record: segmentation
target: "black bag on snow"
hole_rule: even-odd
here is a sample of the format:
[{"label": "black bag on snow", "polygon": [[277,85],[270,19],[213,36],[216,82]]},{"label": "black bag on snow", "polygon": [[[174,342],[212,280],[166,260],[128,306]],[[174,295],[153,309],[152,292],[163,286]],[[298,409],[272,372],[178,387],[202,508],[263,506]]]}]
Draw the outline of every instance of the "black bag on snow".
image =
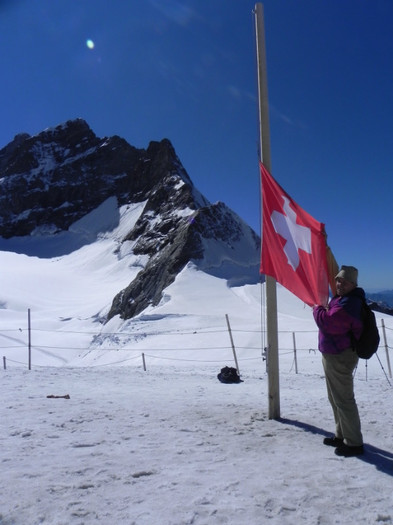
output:
[{"label": "black bag on snow", "polygon": [[363,330],[359,339],[356,339],[352,332],[352,345],[359,358],[367,359],[371,358],[378,349],[380,338],[378,328],[376,322],[375,315],[365,300],[363,302],[361,316],[362,314]]},{"label": "black bag on snow", "polygon": [[239,383],[243,381],[240,378],[236,369],[232,367],[227,367],[222,368],[220,373],[217,376],[220,382],[225,383]]}]

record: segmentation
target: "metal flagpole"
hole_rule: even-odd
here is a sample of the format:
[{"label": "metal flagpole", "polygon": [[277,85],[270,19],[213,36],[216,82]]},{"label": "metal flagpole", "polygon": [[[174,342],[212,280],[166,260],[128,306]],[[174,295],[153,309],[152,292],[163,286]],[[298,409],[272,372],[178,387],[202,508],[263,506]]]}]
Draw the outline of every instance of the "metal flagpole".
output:
[{"label": "metal flagpole", "polygon": [[[280,416],[279,367],[278,350],[277,294],[276,293],[276,282],[274,278],[265,275],[266,291],[266,313],[267,335],[267,361],[268,383],[269,418],[277,420]],[[263,8],[262,3],[256,3],[255,8],[256,46],[257,54],[258,89],[259,109],[260,141],[260,150],[261,160],[269,172],[271,172],[270,139],[269,127],[268,98],[266,64],[265,38]]]}]

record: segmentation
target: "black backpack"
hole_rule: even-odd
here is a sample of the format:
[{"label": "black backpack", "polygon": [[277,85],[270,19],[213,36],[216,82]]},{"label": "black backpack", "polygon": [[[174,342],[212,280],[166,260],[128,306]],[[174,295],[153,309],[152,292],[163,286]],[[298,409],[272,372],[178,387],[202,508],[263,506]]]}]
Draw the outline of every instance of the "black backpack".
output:
[{"label": "black backpack", "polygon": [[352,345],[357,354],[360,358],[367,359],[371,358],[378,349],[380,340],[379,333],[374,313],[364,299],[362,306],[362,311],[361,313],[363,325],[363,330],[359,339],[356,339],[353,334],[351,334],[352,340]]},{"label": "black backpack", "polygon": [[220,373],[217,376],[220,382],[225,383],[239,383],[243,381],[240,378],[236,369],[232,367],[227,367],[222,368]]}]

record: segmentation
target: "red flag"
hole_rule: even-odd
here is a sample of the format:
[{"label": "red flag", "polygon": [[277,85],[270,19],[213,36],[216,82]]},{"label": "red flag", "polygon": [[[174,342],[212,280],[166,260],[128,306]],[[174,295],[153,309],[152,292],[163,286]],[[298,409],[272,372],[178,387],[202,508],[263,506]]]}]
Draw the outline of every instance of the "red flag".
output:
[{"label": "red flag", "polygon": [[317,221],[293,201],[289,195],[283,190],[266,169],[262,163],[260,164],[262,183],[263,218],[262,223],[262,244],[260,272],[273,278],[307,304],[311,306],[318,304],[326,305],[328,300],[329,285],[326,240],[326,236],[323,224]]}]

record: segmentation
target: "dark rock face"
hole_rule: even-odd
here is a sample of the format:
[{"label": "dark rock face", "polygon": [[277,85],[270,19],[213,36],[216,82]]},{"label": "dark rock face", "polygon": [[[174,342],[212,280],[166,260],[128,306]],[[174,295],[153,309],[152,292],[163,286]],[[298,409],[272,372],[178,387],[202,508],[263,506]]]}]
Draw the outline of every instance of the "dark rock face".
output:
[{"label": "dark rock face", "polygon": [[67,230],[71,224],[91,211],[110,196],[116,195],[120,205],[130,201],[137,202],[146,198],[146,193],[155,186],[163,174],[175,168],[176,155],[169,141],[164,139],[161,143],[152,142],[147,150],[139,150],[131,146],[123,139],[117,136],[101,139],[97,138],[85,121],[78,119],[31,137],[27,135],[17,135],[11,143],[0,151],[0,174],[1,180],[0,211],[0,236],[6,238],[31,234],[38,225],[54,225],[53,231]]},{"label": "dark rock face", "polygon": [[[258,281],[259,237],[222,203],[211,205],[194,187],[169,141],[151,142],[146,150],[133,147],[120,137],[98,138],[83,119],[77,119],[47,130],[33,137],[26,134],[17,135],[12,142],[0,151],[0,236],[5,239],[34,235],[42,229],[54,236],[69,229],[74,223],[94,210],[110,197],[115,197],[119,206],[144,202],[143,210],[137,221],[124,236],[122,242],[133,241],[133,253],[146,256],[147,263],[129,285],[114,298],[108,318],[118,315],[124,319],[132,318],[150,305],[156,305],[161,301],[163,291],[176,277],[186,264],[192,261],[206,271],[232,280],[232,270],[244,272],[239,278],[241,282]],[[220,257],[207,256],[206,246],[210,243],[223,247]],[[238,248],[240,243],[247,253],[240,253]]]},{"label": "dark rock face", "polygon": [[[217,274],[230,279],[236,271],[236,263],[231,259],[231,266],[225,276],[223,268],[213,259],[212,266],[205,263],[205,242],[207,238],[219,243],[225,243],[229,249],[235,250],[236,245],[244,234],[243,230],[240,224],[236,222],[230,210],[222,203],[199,208],[190,217],[174,220],[162,221],[161,228],[153,232],[148,229],[144,231],[139,230],[137,225],[131,236],[137,235],[138,241],[134,248],[134,253],[150,254],[151,258],[146,266],[129,286],[115,297],[107,319],[119,314],[123,318],[130,318],[141,312],[149,305],[157,306],[162,297],[162,291],[175,280],[176,276],[188,262],[192,261],[199,267],[208,273]],[[259,276],[258,270],[259,238],[250,230],[249,250],[253,257],[249,262],[249,267],[244,270],[242,277],[241,284],[258,282]]]}]

